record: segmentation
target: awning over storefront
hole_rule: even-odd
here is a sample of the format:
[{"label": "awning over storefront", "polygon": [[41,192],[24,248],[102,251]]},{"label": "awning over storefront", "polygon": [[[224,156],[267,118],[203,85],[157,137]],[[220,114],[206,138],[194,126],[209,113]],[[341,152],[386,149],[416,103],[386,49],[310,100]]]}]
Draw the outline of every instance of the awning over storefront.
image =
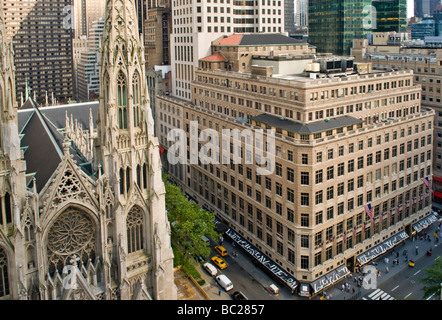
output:
[{"label": "awning over storefront", "polygon": [[428,227],[434,222],[437,221],[437,216],[433,213],[430,214],[430,215],[424,218],[415,224],[413,225],[413,229],[417,232],[419,232]]},{"label": "awning over storefront", "polygon": [[319,278],[310,284],[312,288],[314,294],[327,287],[333,284],[346,276],[350,273],[348,269],[344,264],[336,269]]},{"label": "awning over storefront", "polygon": [[436,191],[433,192],[434,197],[438,198],[442,198],[442,192]]},{"label": "awning over storefront", "polygon": [[360,255],[356,258],[360,265],[363,265],[381,255],[409,237],[408,234],[404,231],[401,232],[393,236],[387,240],[371,249]]},{"label": "awning over storefront", "polygon": [[435,176],[433,176],[433,180],[436,182],[442,183],[442,178]]},{"label": "awning over storefront", "polygon": [[229,228],[225,233],[243,249],[259,262],[263,266],[279,279],[291,289],[295,289],[298,285],[298,281],[285,271],[281,269],[278,265],[259,250],[238,234],[233,230]]}]

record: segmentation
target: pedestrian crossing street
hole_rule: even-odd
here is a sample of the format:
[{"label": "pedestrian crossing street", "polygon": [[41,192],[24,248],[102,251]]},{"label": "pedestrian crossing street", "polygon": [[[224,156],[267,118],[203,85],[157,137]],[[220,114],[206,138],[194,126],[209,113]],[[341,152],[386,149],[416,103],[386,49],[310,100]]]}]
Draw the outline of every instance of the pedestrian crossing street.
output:
[{"label": "pedestrian crossing street", "polygon": [[376,289],[368,295],[368,298],[363,297],[363,300],[396,300],[392,296],[380,289]]}]

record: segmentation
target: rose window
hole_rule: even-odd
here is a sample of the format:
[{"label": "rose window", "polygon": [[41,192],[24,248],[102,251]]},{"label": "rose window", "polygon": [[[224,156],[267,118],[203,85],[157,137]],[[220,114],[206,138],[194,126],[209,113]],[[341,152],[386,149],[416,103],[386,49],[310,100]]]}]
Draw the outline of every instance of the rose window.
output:
[{"label": "rose window", "polygon": [[51,228],[48,235],[48,242],[47,247],[51,273],[55,271],[55,267],[61,273],[64,266],[70,264],[70,260],[76,255],[81,259],[83,263],[87,263],[89,258],[93,259],[95,251],[95,224],[87,214],[80,210],[74,208],[70,208],[61,214],[54,223]]}]

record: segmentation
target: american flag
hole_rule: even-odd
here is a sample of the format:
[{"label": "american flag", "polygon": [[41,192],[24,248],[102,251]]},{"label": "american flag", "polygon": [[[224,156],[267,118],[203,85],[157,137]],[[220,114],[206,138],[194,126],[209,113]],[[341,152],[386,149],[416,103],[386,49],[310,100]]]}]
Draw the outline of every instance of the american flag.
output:
[{"label": "american flag", "polygon": [[430,188],[431,188],[429,181],[427,177],[423,178],[422,179],[422,180],[427,187]]},{"label": "american flag", "polygon": [[366,214],[370,217],[369,218],[373,220],[373,216],[371,204],[370,203],[364,206]]}]

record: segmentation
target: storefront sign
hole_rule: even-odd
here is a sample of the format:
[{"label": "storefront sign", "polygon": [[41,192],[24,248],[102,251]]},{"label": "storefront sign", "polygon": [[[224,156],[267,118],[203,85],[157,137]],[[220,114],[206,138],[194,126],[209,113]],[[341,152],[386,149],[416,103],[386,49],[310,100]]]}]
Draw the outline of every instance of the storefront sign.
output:
[{"label": "storefront sign", "polygon": [[231,229],[228,229],[226,232],[227,235],[247,252],[256,259],[259,263],[265,267],[271,272],[285,283],[289,288],[294,289],[298,286],[298,281],[285,271],[280,268],[275,262],[270,259],[260,251],[247,241]]},{"label": "storefront sign", "polygon": [[402,231],[402,232],[390,238],[389,239],[373,248],[362,254],[357,257],[357,261],[362,265],[368,262],[387,251],[392,248],[396,245],[408,238],[408,234],[404,231]]},{"label": "storefront sign", "polygon": [[310,284],[312,288],[314,293],[316,293],[338,281],[350,273],[348,269],[344,264],[336,269],[329,273],[323,276]]},{"label": "storefront sign", "polygon": [[428,227],[434,222],[437,221],[437,218],[435,214],[430,214],[430,215],[413,225],[414,230],[416,230],[416,232],[419,232]]}]

